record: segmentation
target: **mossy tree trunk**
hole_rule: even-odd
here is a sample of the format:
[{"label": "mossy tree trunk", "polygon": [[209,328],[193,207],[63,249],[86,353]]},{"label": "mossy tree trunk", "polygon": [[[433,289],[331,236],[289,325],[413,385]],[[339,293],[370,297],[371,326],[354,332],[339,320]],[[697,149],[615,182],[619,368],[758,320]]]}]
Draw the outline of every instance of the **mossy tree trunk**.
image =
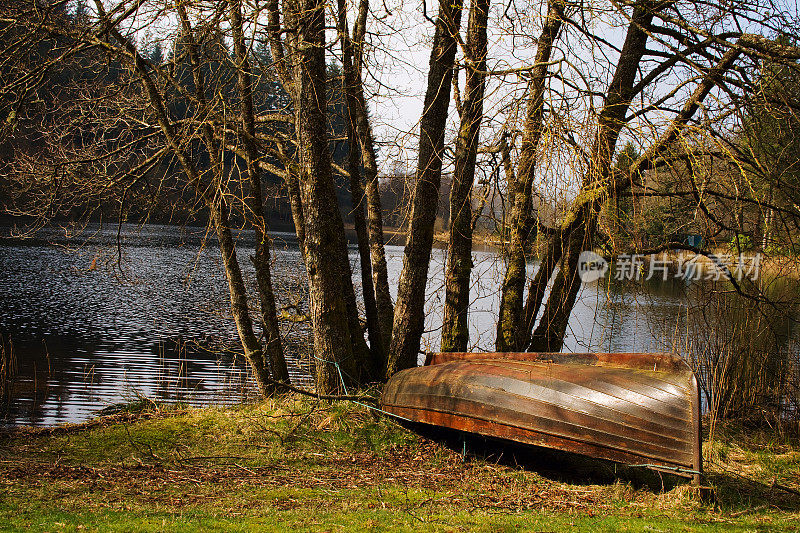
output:
[{"label": "mossy tree trunk", "polygon": [[[377,378],[381,372],[384,364],[386,347],[381,330],[381,324],[376,297],[370,242],[367,225],[367,201],[361,178],[362,161],[371,159],[374,164],[374,152],[370,155],[361,153],[372,146],[366,147],[359,139],[359,113],[363,107],[363,89],[356,62],[357,58],[348,28],[346,5],[344,0],[338,0],[337,27],[342,50],[343,75],[342,82],[348,116],[348,141],[349,145],[348,168],[353,209],[354,223],[357,235],[361,270],[362,291],[366,317],[371,356],[370,375]],[[382,227],[379,235],[382,243]]]},{"label": "mossy tree trunk", "polygon": [[381,341],[382,352],[379,367],[381,373],[385,372],[388,350],[391,342],[394,310],[389,288],[387,263],[385,254],[381,200],[378,185],[378,167],[373,135],[367,108],[362,75],[364,63],[364,39],[366,32],[366,21],[369,10],[369,0],[361,0],[352,38],[353,66],[351,88],[355,99],[353,108],[365,182],[364,191],[366,203],[371,262]]},{"label": "mossy tree trunk", "polygon": [[654,5],[644,2],[635,7],[615,71],[606,94],[605,103],[598,120],[598,130],[588,171],[583,180],[580,199],[591,191],[598,189],[590,201],[577,203],[567,215],[568,231],[562,234],[559,241],[565,245],[557,274],[540,322],[533,334],[529,347],[531,351],[549,352],[561,350],[569,318],[580,288],[581,281],[578,271],[578,261],[581,251],[592,248],[600,209],[608,194],[606,187],[612,166],[616,143],[634,94],[634,84],[641,60],[647,49],[648,32],[654,16]]},{"label": "mossy tree trunk", "polygon": [[537,52],[528,87],[528,103],[518,169],[514,181],[510,186],[511,211],[508,247],[508,263],[502,287],[495,349],[499,352],[518,351],[522,348],[519,341],[519,333],[524,327],[523,303],[527,258],[525,249],[531,229],[533,201],[533,184],[535,175],[537,149],[544,130],[543,122],[546,84],[553,45],[563,25],[564,7],[562,0],[550,0],[546,20],[538,41]]},{"label": "mossy tree trunk", "polygon": [[249,204],[249,218],[255,234],[255,253],[252,259],[255,270],[260,302],[266,354],[273,379],[288,382],[289,376],[281,340],[271,276],[270,253],[270,242],[265,221],[261,177],[257,164],[259,157],[259,151],[256,141],[255,119],[252,93],[253,79],[247,48],[245,43],[241,10],[241,0],[232,0],[229,4],[230,21],[233,39],[239,97],[241,128],[240,138],[243,145],[247,179],[250,185]]},{"label": "mossy tree trunk", "polygon": [[[303,244],[306,269],[309,281],[311,314],[314,337],[316,383],[319,393],[341,392],[340,375],[350,379],[358,380],[357,348],[353,346],[353,338],[361,331],[352,332],[351,310],[347,300],[348,287],[345,280],[349,280],[349,293],[353,290],[347,261],[343,225],[337,206],[326,128],[325,84],[326,80],[325,48],[325,4],[318,0],[292,0],[284,3],[285,26],[293,30],[286,33],[286,65],[278,70],[283,72],[284,83],[293,101],[299,170],[299,186],[302,204],[304,235]],[[278,19],[277,2],[270,2],[268,6],[276,11],[270,13],[270,24]],[[283,53],[276,53],[273,42],[273,58],[283,58]],[[280,41],[280,26],[276,35]]]}]

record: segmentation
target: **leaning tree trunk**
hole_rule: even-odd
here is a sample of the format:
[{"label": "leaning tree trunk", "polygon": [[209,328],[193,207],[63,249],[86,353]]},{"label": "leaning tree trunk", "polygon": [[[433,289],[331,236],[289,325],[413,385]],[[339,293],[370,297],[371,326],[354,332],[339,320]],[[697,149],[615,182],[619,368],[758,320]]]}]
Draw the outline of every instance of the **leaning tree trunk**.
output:
[{"label": "leaning tree trunk", "polygon": [[462,8],[461,0],[440,3],[430,62],[427,87],[420,127],[419,156],[415,188],[411,208],[411,216],[408,240],[404,251],[403,266],[400,277],[393,326],[393,332],[387,364],[387,375],[416,365],[424,323],[424,307],[425,295],[441,177],[443,141],[449,103],[456,47],[456,36],[459,30]]},{"label": "leaning tree trunk", "polygon": [[563,253],[561,237],[560,233],[556,233],[551,239],[545,252],[541,258],[539,267],[529,285],[524,310],[524,327],[519,330],[516,342],[520,352],[529,347],[532,334],[543,300],[546,288]]},{"label": "leaning tree trunk", "polygon": [[252,72],[244,39],[241,9],[241,0],[232,0],[230,4],[230,18],[236,62],[238,88],[240,97],[240,117],[242,124],[241,138],[243,143],[247,177],[250,184],[249,208],[255,235],[255,253],[252,259],[256,274],[262,316],[266,353],[273,379],[288,382],[289,376],[281,340],[271,277],[270,254],[270,240],[268,236],[264,214],[261,178],[257,165],[259,151],[256,142],[255,119],[252,92]]},{"label": "leaning tree trunk", "polygon": [[[247,305],[247,296],[235,252],[235,246],[227,217],[227,208],[217,182],[212,196],[203,185],[200,173],[194,163],[185,153],[183,140],[178,137],[162,95],[151,74],[151,69],[133,43],[123,37],[117,29],[110,29],[109,34],[119,45],[142,82],[148,101],[166,141],[188,178],[209,208],[219,241],[229,287],[232,313],[243,348],[245,358],[252,367],[257,385],[262,395],[271,392],[268,371],[264,363],[261,347],[253,331],[252,324]],[[96,2],[101,19],[108,19],[100,1]]]},{"label": "leaning tree trunk", "polygon": [[235,245],[228,218],[228,208],[223,196],[221,194],[210,207],[219,243],[229,287],[232,314],[244,349],[245,357],[253,368],[256,381],[262,394],[273,391],[273,387],[269,380],[269,375],[261,346],[254,332],[248,306],[246,289],[237,257]]},{"label": "leaning tree trunk", "polygon": [[[541,320],[534,333],[529,347],[530,351],[560,351],[571,311],[574,305],[581,283],[578,273],[578,261],[581,251],[592,248],[600,208],[607,195],[607,184],[613,161],[615,147],[634,93],[633,89],[640,62],[645,53],[649,30],[653,17],[652,6],[644,3],[635,7],[615,72],[606,95],[605,103],[598,120],[598,131],[588,172],[584,178],[578,200],[565,221],[568,230],[562,234],[561,239],[566,245],[557,275]],[[582,201],[585,195],[592,195],[591,201]],[[588,192],[597,189],[597,193]]]},{"label": "leaning tree trunk", "polygon": [[210,110],[206,97],[205,81],[199,48],[194,36],[185,7],[181,5],[177,7],[187,44],[188,55],[192,70],[196,104],[196,115],[201,123],[202,138],[211,162],[211,167],[208,171],[212,177],[214,194],[206,199],[217,231],[231,298],[231,309],[246,356],[255,370],[256,379],[262,391],[272,390],[272,386],[267,384],[269,373],[260,344],[253,330],[252,319],[249,312],[247,292],[242,275],[229,222],[229,208],[225,199],[222,152],[220,139],[216,136],[208,115]]},{"label": "leaning tree trunk", "polygon": [[490,0],[476,0],[470,10],[467,33],[466,52],[467,71],[459,134],[456,142],[455,169],[450,198],[450,215],[448,251],[445,275],[445,286],[446,292],[441,343],[441,350],[445,352],[463,352],[467,350],[469,336],[468,319],[473,228],[472,221],[472,200],[471,193],[474,179],[480,128],[483,112],[487,47],[487,23]]},{"label": "leaning tree trunk", "polygon": [[369,121],[362,77],[363,59],[363,43],[366,30],[366,20],[369,8],[369,0],[361,0],[351,43],[353,69],[351,73],[346,70],[344,75],[353,77],[348,83],[354,98],[352,112],[354,112],[356,131],[360,147],[361,159],[365,180],[364,192],[366,199],[369,243],[379,327],[383,352],[379,367],[381,373],[385,369],[387,352],[391,342],[394,310],[389,289],[387,264],[385,254],[381,203],[378,185],[378,167],[371,125]]},{"label": "leaning tree trunk", "polygon": [[[728,50],[708,72],[667,128],[659,137],[630,167],[623,175],[609,179],[614,145],[634,92],[630,88],[632,72],[629,66],[644,49],[646,37],[643,33],[653,19],[638,9],[634,14],[637,28],[631,28],[619,62],[628,68],[618,68],[607,97],[607,102],[601,116],[596,154],[605,155],[594,160],[606,164],[602,181],[586,180],[568,215],[562,224],[560,234],[551,242],[547,252],[548,261],[557,261],[561,253],[561,239],[567,236],[572,240],[569,249],[570,258],[563,262],[565,272],[572,271],[573,276],[558,274],[542,319],[530,343],[529,351],[560,350],[571,310],[578,292],[579,282],[574,274],[575,267],[566,262],[570,260],[574,266],[581,251],[594,245],[592,237],[597,225],[597,214],[604,198],[612,191],[619,193],[630,187],[633,175],[639,174],[666,149],[676,141],[704,100],[741,53],[741,48],[735,47]],[[537,275],[530,289],[526,315],[528,332],[531,327],[552,269],[551,267],[541,277]],[[603,175],[603,167],[594,167],[595,171]],[[748,42],[744,36],[736,45]],[[538,300],[531,301],[532,295],[537,295]]]},{"label": "leaning tree trunk", "polygon": [[[565,249],[561,250],[561,261],[557,262],[558,270],[551,291],[551,295],[546,305],[539,325],[533,335],[528,350],[534,352],[557,352],[561,350],[568,323],[569,317],[577,297],[581,282],[578,271],[578,261],[581,250],[592,249],[597,220],[596,206],[591,204],[583,207],[575,226],[569,234]],[[542,273],[552,272],[552,268]],[[543,262],[540,268],[547,266]]]},{"label": "leaning tree trunk", "polygon": [[338,0],[337,26],[341,42],[343,70],[342,85],[347,109],[349,154],[348,155],[348,170],[353,208],[354,224],[357,236],[361,269],[362,291],[366,317],[371,356],[370,375],[376,377],[382,371],[385,349],[382,336],[373,278],[372,265],[366,217],[366,200],[361,180],[362,149],[358,138],[357,109],[360,105],[356,93],[362,89],[357,77],[353,46],[348,30],[346,5],[344,0]]},{"label": "leaning tree trunk", "polygon": [[524,328],[523,301],[527,261],[525,250],[531,227],[530,221],[532,208],[533,184],[536,167],[536,152],[543,132],[544,96],[552,48],[563,24],[564,4],[561,0],[550,0],[547,15],[538,43],[534,67],[531,72],[527,112],[520,156],[519,170],[511,189],[511,225],[508,246],[508,263],[502,287],[501,298],[496,340],[496,350],[500,352],[517,351],[523,348],[519,345],[519,332]]}]

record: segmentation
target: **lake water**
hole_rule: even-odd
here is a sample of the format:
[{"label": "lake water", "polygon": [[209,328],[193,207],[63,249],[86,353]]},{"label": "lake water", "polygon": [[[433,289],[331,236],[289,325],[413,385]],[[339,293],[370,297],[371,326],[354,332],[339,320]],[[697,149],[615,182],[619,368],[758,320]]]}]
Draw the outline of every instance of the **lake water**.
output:
[{"label": "lake water", "polygon": [[[235,353],[236,330],[228,311],[228,291],[216,242],[203,228],[156,226],[123,226],[119,235],[115,226],[91,226],[76,235],[53,229],[39,232],[35,239],[0,241],[0,335],[10,377],[0,398],[0,425],[48,425],[85,420],[102,408],[141,397],[164,401],[180,401],[196,405],[233,403],[255,396],[256,391],[242,358]],[[584,286],[571,316],[564,351],[683,351],[691,336],[685,334],[687,313],[693,301],[689,283],[671,280],[624,284],[602,281]],[[492,351],[503,264],[496,252],[475,252],[470,322],[472,351]],[[305,301],[304,272],[296,242],[291,234],[274,234],[275,246],[273,272],[279,305]],[[444,250],[434,250],[426,307],[426,330],[422,349],[435,352],[439,344],[443,291]],[[284,335],[294,383],[309,386],[307,333],[302,324],[286,324]],[[402,246],[386,246],[390,280],[394,292],[402,263]],[[247,278],[253,283],[252,267],[247,259],[253,252],[244,234],[237,250]],[[785,323],[787,339],[798,337],[795,321]],[[354,279],[358,281],[356,248],[350,248]]]}]

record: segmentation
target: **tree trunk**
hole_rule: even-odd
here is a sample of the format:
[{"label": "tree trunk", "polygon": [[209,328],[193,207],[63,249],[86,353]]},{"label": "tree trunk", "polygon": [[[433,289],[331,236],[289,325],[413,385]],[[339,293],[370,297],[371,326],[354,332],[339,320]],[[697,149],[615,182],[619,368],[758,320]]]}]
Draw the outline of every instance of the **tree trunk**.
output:
[{"label": "tree trunk", "polygon": [[549,1],[547,17],[538,42],[535,66],[531,71],[527,112],[520,156],[519,170],[511,190],[511,225],[508,246],[508,264],[502,288],[499,317],[497,326],[496,347],[497,352],[519,351],[523,348],[518,344],[519,332],[523,330],[523,294],[525,285],[527,260],[525,250],[530,231],[530,223],[532,206],[533,184],[536,167],[536,152],[543,130],[544,94],[552,48],[563,24],[564,5],[561,0]]},{"label": "tree trunk", "polygon": [[[211,162],[211,168],[208,172],[212,175],[214,194],[206,200],[216,228],[230,293],[232,314],[247,358],[255,370],[254,374],[261,390],[271,392],[273,386],[266,383],[269,372],[264,360],[261,346],[253,330],[252,319],[249,313],[247,292],[241,272],[229,223],[229,209],[225,200],[222,153],[220,143],[207,117],[202,123],[202,132],[203,140]],[[177,8],[187,42],[188,55],[191,64],[197,105],[197,115],[204,117],[208,112],[208,104],[206,100],[205,83],[198,46],[193,33],[185,7],[181,5]]]},{"label": "tree trunk", "polygon": [[529,347],[533,330],[547,287],[555,268],[563,255],[562,244],[560,234],[556,234],[548,244],[547,249],[541,258],[539,268],[529,284],[524,309],[524,328],[520,328],[519,335],[516,341],[520,351]]},{"label": "tree trunk", "polygon": [[278,155],[285,169],[284,185],[285,185],[290,205],[290,208],[300,251],[305,262],[305,226],[299,182],[299,177],[300,172],[295,162],[289,157],[284,148],[280,143],[277,147]]},{"label": "tree trunk", "polygon": [[361,181],[361,162],[364,158],[361,154],[362,150],[358,138],[357,109],[360,105],[356,93],[362,90],[355,68],[353,44],[350,39],[347,21],[346,5],[344,0],[338,0],[338,11],[337,24],[342,50],[343,74],[342,83],[348,114],[348,141],[349,145],[348,168],[353,209],[354,223],[357,235],[361,270],[362,288],[371,354],[370,375],[377,377],[382,370],[385,350],[381,330],[374,285],[366,218],[366,200]]},{"label": "tree trunk", "polygon": [[314,335],[317,392],[328,394],[341,391],[340,375],[353,377],[356,373],[355,360],[345,293],[342,255],[347,253],[344,249],[342,221],[338,212],[326,132],[326,108],[325,93],[326,69],[324,51],[325,4],[318,0],[292,0],[285,3],[285,26],[293,30],[287,33],[288,60],[291,83],[289,87],[294,106],[297,153],[301,173],[300,180],[305,235],[304,239],[305,261],[310,289],[310,305]]},{"label": "tree trunk", "polygon": [[591,249],[597,220],[597,213],[591,211],[592,206],[586,206],[588,213],[580,215],[580,219],[575,228],[569,235],[566,247],[561,255],[561,262],[557,261],[559,269],[539,325],[533,335],[529,347],[530,352],[557,352],[561,350],[569,318],[580,288],[581,282],[578,272],[578,261],[581,250]]},{"label": "tree trunk", "polygon": [[348,127],[348,139],[350,146],[350,152],[348,156],[348,169],[353,207],[354,223],[358,241],[359,256],[361,271],[362,290],[367,326],[371,357],[368,372],[370,376],[377,378],[381,371],[385,350],[381,333],[375,293],[365,210],[366,197],[361,183],[360,160],[357,146],[358,142],[354,124],[350,123]]},{"label": "tree trunk", "polygon": [[449,103],[456,46],[456,36],[459,30],[462,8],[461,0],[440,3],[430,62],[427,87],[420,127],[419,157],[415,188],[411,209],[411,216],[408,240],[405,249],[394,317],[392,338],[387,365],[387,375],[391,375],[399,370],[416,366],[422,332],[424,327],[424,304],[434,226],[438,204],[441,176],[443,141]]},{"label": "tree trunk", "polygon": [[[363,57],[363,41],[366,30],[366,19],[369,8],[369,0],[361,0],[352,39],[348,37],[350,54],[344,54],[343,61],[350,55],[352,69],[344,68],[345,80],[350,90],[351,101],[347,105],[355,124],[365,182],[364,189],[367,214],[367,228],[379,329],[380,333],[381,359],[377,363],[377,367],[381,373],[385,370],[387,352],[391,341],[394,309],[389,290],[388,272],[385,254],[381,202],[378,186],[378,167],[371,125],[368,116],[362,77]],[[347,33],[345,22],[343,32]]]},{"label": "tree trunk", "polygon": [[339,240],[338,255],[342,279],[341,283],[347,312],[348,323],[353,354],[353,360],[350,366],[349,380],[354,384],[364,383],[374,377],[372,359],[365,339],[356,299],[349,256],[348,244],[341,215],[337,207],[335,211],[335,221],[337,225],[334,229]]},{"label": "tree trunk", "polygon": [[462,104],[461,122],[455,150],[455,170],[450,198],[450,216],[448,250],[445,274],[445,287],[446,291],[441,346],[442,352],[463,352],[467,350],[469,337],[468,318],[473,233],[472,216],[472,190],[483,109],[487,48],[487,23],[490,0],[476,0],[470,10],[467,33],[466,54],[467,69],[464,100]]},{"label": "tree trunk", "polygon": [[[232,313],[243,348],[245,358],[253,370],[255,379],[260,392],[267,395],[272,390],[268,380],[268,371],[264,363],[261,347],[253,331],[248,309],[245,289],[235,252],[235,248],[227,217],[227,208],[220,190],[216,187],[214,196],[209,196],[208,191],[202,186],[200,173],[191,159],[187,156],[171,122],[163,97],[151,76],[147,64],[133,43],[123,37],[115,28],[108,33],[119,42],[131,59],[132,65],[143,83],[149,103],[157,119],[160,128],[171,150],[192,183],[209,208],[219,240],[229,286]],[[108,18],[99,0],[96,5],[102,19]]]},{"label": "tree trunk", "polygon": [[366,141],[364,134],[359,134],[362,147],[362,155],[366,152],[373,153],[370,157],[372,164],[363,163],[365,170],[365,192],[367,207],[368,231],[376,302],[378,311],[379,328],[381,333],[381,342],[384,352],[379,371],[385,378],[385,372],[389,347],[391,342],[394,311],[394,306],[390,295],[387,263],[385,253],[381,202],[378,186],[378,174],[371,132],[367,132]]},{"label": "tree trunk", "polygon": [[273,391],[273,386],[268,381],[269,374],[265,363],[261,346],[253,330],[252,321],[248,308],[247,295],[237,256],[228,218],[228,209],[224,197],[220,195],[210,208],[219,242],[229,288],[232,314],[243,346],[246,359],[254,370],[254,376],[262,394]]},{"label": "tree trunk", "polygon": [[241,136],[244,149],[246,172],[250,186],[249,209],[255,236],[255,254],[252,259],[255,269],[263,324],[266,353],[273,379],[289,383],[289,376],[280,335],[271,277],[270,256],[270,243],[265,222],[260,172],[256,165],[259,157],[255,136],[255,122],[252,92],[252,75],[243,33],[243,25],[241,13],[241,0],[233,0],[230,4],[230,19],[233,36],[238,86],[240,97],[240,111],[243,131]]}]

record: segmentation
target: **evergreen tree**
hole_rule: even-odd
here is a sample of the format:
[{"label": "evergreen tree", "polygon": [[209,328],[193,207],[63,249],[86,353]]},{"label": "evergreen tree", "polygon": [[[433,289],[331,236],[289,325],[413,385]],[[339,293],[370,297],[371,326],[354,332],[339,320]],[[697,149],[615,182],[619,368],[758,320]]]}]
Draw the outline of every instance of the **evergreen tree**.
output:
[{"label": "evergreen tree", "polygon": [[[763,207],[756,204],[755,244],[765,247],[780,247],[790,243],[792,237],[784,231],[782,235],[777,234],[784,225],[779,223],[783,210],[800,216],[800,161],[798,157],[800,148],[800,65],[793,63],[782,63],[765,61],[759,70],[758,91],[747,100],[741,140],[749,189]],[[781,44],[791,44],[787,38],[783,38]]]},{"label": "evergreen tree", "polygon": [[159,43],[155,43],[151,48],[149,54],[149,58],[150,62],[157,66],[162,64],[164,61],[164,56],[162,47]]}]

